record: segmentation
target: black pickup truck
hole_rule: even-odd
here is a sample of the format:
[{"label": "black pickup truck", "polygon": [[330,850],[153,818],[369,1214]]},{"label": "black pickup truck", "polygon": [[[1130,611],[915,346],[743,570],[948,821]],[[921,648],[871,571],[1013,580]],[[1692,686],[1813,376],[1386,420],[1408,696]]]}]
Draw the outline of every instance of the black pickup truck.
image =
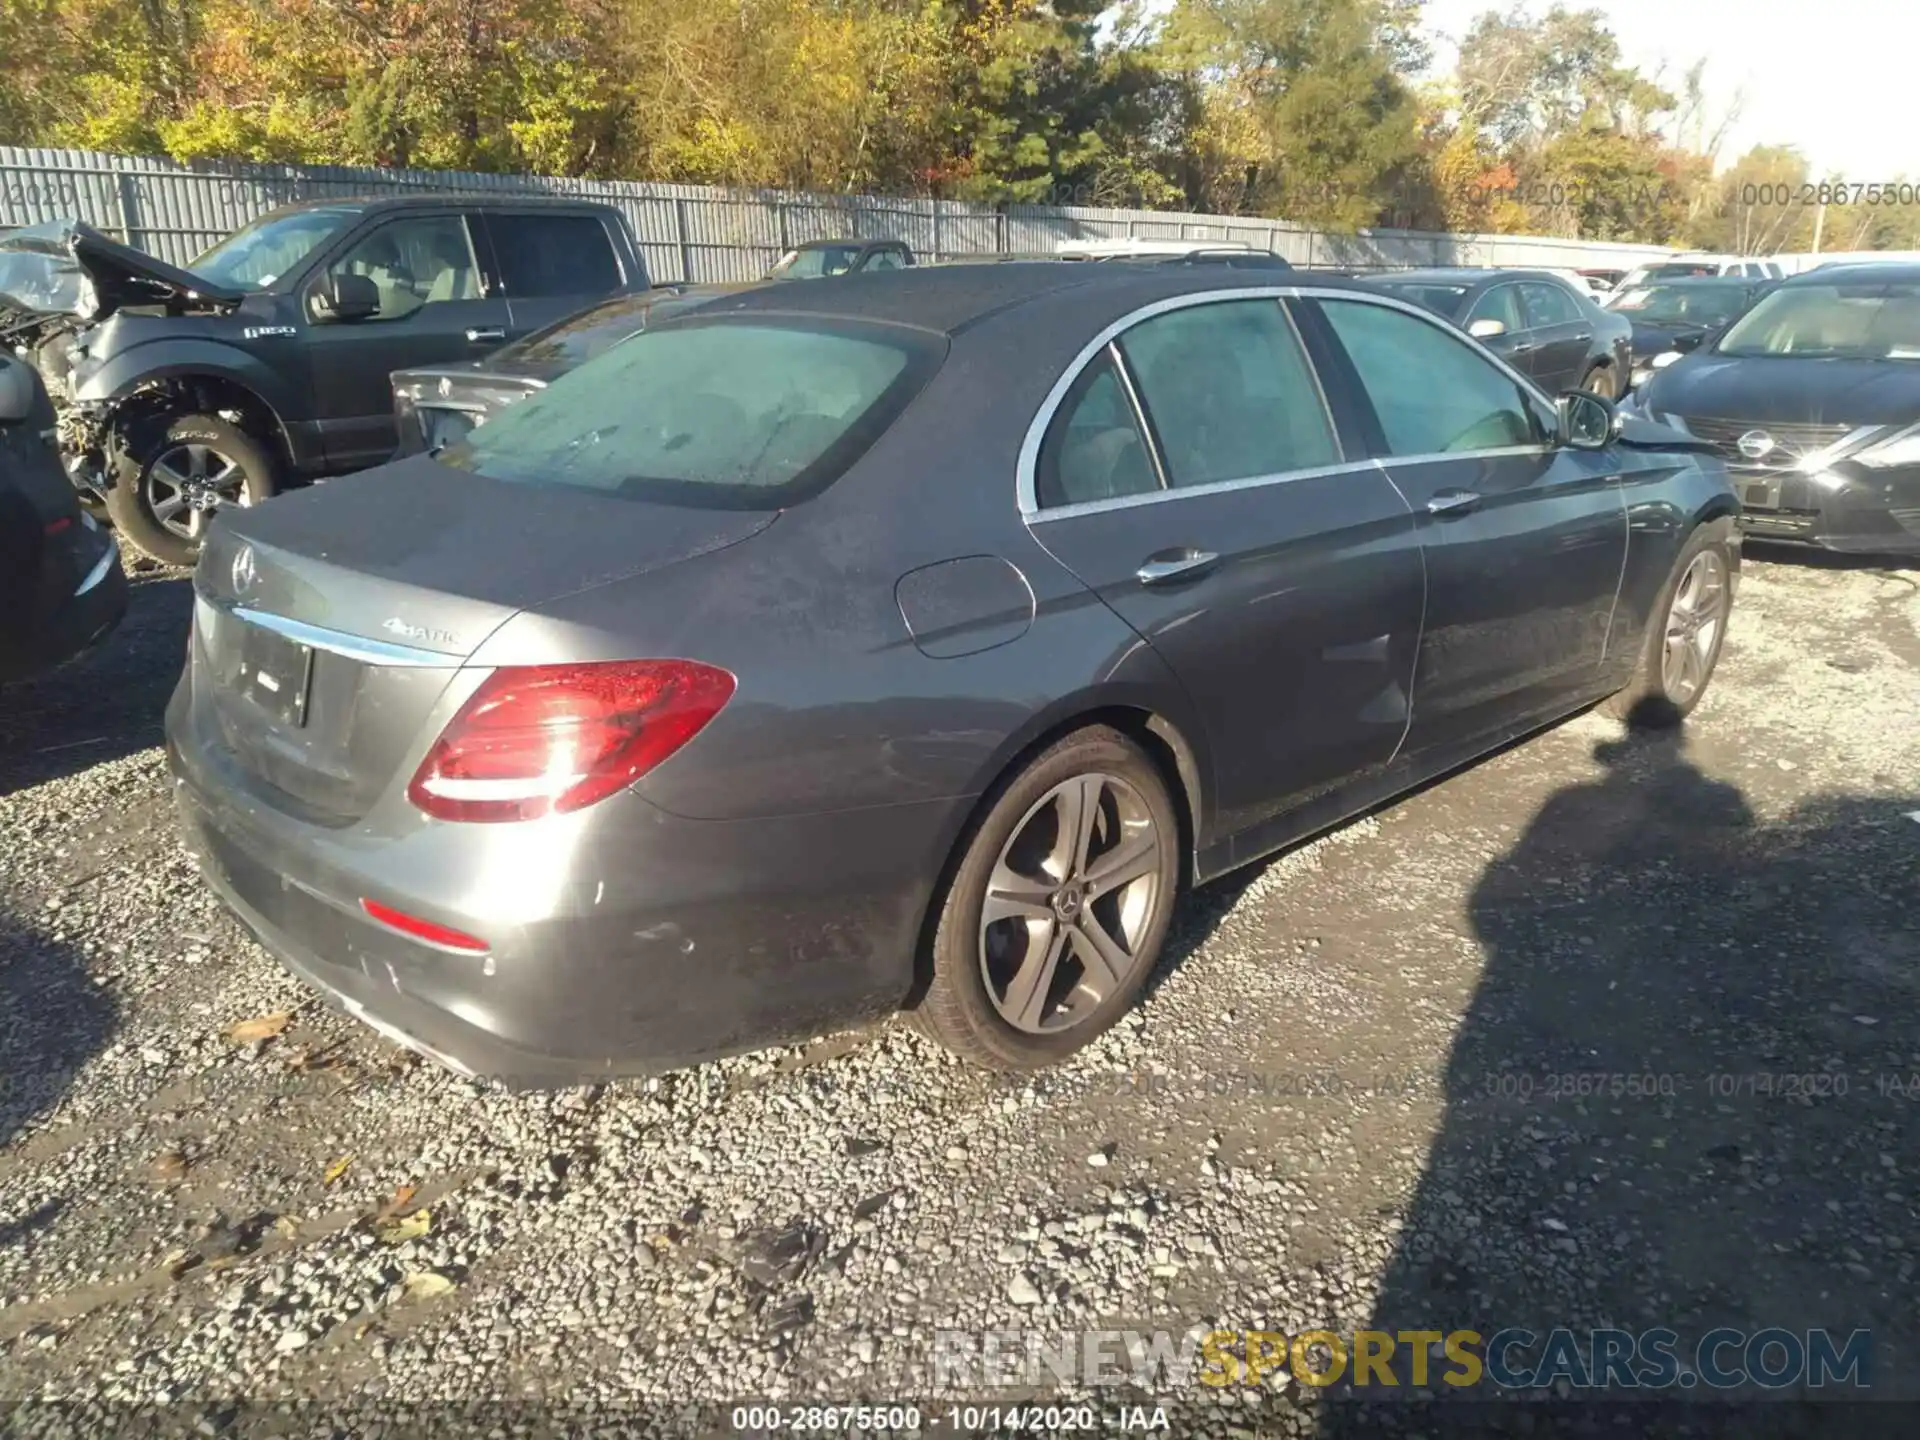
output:
[{"label": "black pickup truck", "polygon": [[82,224],[64,221],[0,235],[0,346],[33,360],[57,406],[60,447],[68,476],[133,546],[169,563],[191,563],[206,523],[222,504],[257,504],[290,483],[360,468],[390,458],[397,442],[389,377],[394,370],[475,359],[607,297],[648,290],[647,271],[622,214],[609,205],[534,196],[449,194],[305,203],[274,211],[217,244],[183,270],[119,243]]}]

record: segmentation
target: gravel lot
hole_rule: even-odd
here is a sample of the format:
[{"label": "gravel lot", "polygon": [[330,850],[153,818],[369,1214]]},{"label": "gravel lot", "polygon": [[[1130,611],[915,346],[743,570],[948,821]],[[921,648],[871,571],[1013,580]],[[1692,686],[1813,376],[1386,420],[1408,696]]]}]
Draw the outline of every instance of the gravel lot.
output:
[{"label": "gravel lot", "polygon": [[[1142,1012],[1071,1066],[1029,1085],[969,1073],[898,1024],[628,1085],[531,1097],[488,1091],[412,1061],[309,998],[214,905],[173,834],[157,725],[185,640],[187,581],[143,575],[127,626],[102,653],[0,697],[0,1398],[228,1402],[244,1398],[731,1400],[924,1397],[934,1331],[996,1327],[1248,1328],[1653,1325],[1873,1329],[1878,1386],[1920,1396],[1920,1223],[1920,575],[1751,554],[1728,648],[1710,697],[1679,743],[1630,739],[1596,715],[1577,719],[1299,851],[1187,899],[1168,962]],[[1572,1074],[1655,1077],[1649,1097],[1570,1092]],[[1314,1407],[1275,1386],[1260,1428],[1308,1428]],[[286,1012],[283,1031],[243,1043],[228,1028]]]}]

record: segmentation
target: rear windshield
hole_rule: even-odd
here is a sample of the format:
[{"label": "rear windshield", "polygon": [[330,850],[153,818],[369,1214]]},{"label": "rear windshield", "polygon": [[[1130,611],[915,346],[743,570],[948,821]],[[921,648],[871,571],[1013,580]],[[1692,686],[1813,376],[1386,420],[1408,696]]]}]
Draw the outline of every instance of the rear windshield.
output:
[{"label": "rear windshield", "polygon": [[1466,286],[1430,283],[1403,283],[1383,282],[1384,288],[1450,318],[1455,315],[1467,291]]},{"label": "rear windshield", "polygon": [[619,496],[716,508],[776,509],[824,488],[881,434],[929,377],[944,354],[944,342],[924,333],[876,326],[693,320],[634,335],[502,412],[437,457],[449,466],[520,484],[576,487]]}]

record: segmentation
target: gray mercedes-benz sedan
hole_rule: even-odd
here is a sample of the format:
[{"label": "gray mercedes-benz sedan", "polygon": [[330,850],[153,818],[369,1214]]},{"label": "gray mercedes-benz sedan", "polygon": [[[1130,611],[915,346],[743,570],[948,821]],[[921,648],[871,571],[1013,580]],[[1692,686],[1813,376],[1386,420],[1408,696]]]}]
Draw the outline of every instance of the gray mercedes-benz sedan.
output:
[{"label": "gray mercedes-benz sedan", "polygon": [[198,568],[189,662],[166,718],[181,817],[206,877],[270,951],[356,1016],[459,1071],[536,1084],[672,1066],[910,1008],[937,1037],[982,1064],[1033,1068],[1074,1052],[1130,1008],[1155,962],[1179,890],[1259,858],[1597,700],[1670,724],[1699,702],[1725,636],[1740,555],[1723,463],[1692,440],[1580,394],[1552,399],[1427,310],[1356,283],[1267,273],[1035,263],[930,268],[743,292],[631,337],[445,448],[231,514],[213,529]]}]

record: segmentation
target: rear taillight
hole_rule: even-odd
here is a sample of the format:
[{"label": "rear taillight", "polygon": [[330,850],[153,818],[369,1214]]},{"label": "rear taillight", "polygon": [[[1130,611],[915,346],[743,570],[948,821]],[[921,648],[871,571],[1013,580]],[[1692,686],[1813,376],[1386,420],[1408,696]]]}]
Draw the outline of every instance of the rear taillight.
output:
[{"label": "rear taillight", "polygon": [[519,821],[578,810],[629,786],[692,739],[725,705],[735,689],[734,677],[722,669],[688,660],[648,660],[502,668],[490,676],[458,712],[425,758],[409,786],[408,797],[420,810],[439,819],[472,822]]}]

